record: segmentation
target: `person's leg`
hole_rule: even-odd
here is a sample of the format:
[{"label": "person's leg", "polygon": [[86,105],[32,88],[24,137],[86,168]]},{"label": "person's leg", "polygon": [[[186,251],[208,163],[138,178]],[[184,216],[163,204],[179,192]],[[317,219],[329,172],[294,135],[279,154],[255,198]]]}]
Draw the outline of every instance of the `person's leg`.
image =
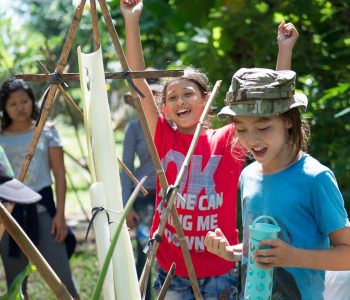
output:
[{"label": "person's leg", "polygon": [[49,264],[66,287],[69,292],[74,298],[78,299],[78,294],[76,286],[73,279],[69,264],[68,256],[64,242],[60,243],[55,242],[55,237],[51,232],[51,227],[52,219],[48,212],[46,211],[38,213],[38,248]]},{"label": "person's leg", "polygon": [[[238,291],[237,287],[238,279],[238,268],[236,267],[227,273],[219,276],[210,277],[206,278],[199,278],[198,281],[200,290],[202,294],[204,300],[218,300],[216,299],[234,300],[238,299]],[[189,278],[185,277],[174,276],[171,282],[168,290],[165,297],[166,300],[188,300],[195,299],[192,288]],[[163,269],[158,266],[158,270],[154,287],[158,293],[163,285],[167,274]]]},{"label": "person's leg", "polygon": [[[169,287],[165,296],[165,300],[190,300],[195,299],[193,293],[190,281],[187,277],[174,276],[171,281]],[[154,289],[159,293],[164,283],[167,274],[158,264],[157,268],[157,272],[154,285]]]},{"label": "person's leg", "polygon": [[[134,208],[140,217],[140,222],[137,226],[136,230],[137,250],[136,248],[137,257],[136,268],[139,279],[140,277],[147,259],[147,255],[143,251],[149,239],[149,232],[152,221],[154,211],[155,193],[150,193],[146,196],[139,196],[134,204]],[[150,300],[151,298],[151,283],[152,279],[150,275],[147,287],[147,291],[145,299]]]},{"label": "person's leg", "polygon": [[208,300],[222,299],[229,300],[237,300],[239,295],[237,286],[238,284],[238,268],[237,266],[228,272],[222,275],[205,278],[199,278],[199,284],[203,299]]},{"label": "person's leg", "polygon": [[[2,239],[0,243],[0,250],[4,268],[6,277],[7,288],[9,288],[16,277],[19,274],[26,268],[28,261],[24,254],[20,250],[19,257],[10,257],[8,252],[9,250],[9,233],[5,232]],[[25,297],[27,296],[27,278],[23,283],[22,288],[22,292]]]}]

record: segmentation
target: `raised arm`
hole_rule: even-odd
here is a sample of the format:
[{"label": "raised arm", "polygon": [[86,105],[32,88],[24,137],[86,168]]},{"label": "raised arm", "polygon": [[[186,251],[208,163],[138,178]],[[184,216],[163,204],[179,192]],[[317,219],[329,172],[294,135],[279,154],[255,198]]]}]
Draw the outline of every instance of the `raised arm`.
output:
[{"label": "raised arm", "polygon": [[278,53],[276,65],[276,70],[291,70],[292,54],[294,46],[299,36],[298,32],[295,27],[291,22],[286,24],[283,20],[278,28],[277,38],[278,48]]},{"label": "raised arm", "polygon": [[[145,66],[142,47],[140,37],[139,19],[143,8],[143,4],[141,0],[121,0],[120,5],[125,21],[126,43],[126,57],[131,70],[136,71],[144,70]],[[156,126],[158,118],[158,110],[154,98],[145,79],[135,79],[134,81],[137,86],[145,96],[141,101],[152,136],[154,138]]]}]

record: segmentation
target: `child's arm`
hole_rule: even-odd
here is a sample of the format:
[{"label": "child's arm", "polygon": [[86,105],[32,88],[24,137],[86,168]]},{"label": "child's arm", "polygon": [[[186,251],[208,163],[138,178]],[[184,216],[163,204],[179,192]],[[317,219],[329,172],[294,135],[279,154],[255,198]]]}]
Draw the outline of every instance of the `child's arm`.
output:
[{"label": "child's arm", "polygon": [[279,50],[276,65],[276,70],[291,70],[292,54],[293,48],[299,36],[298,32],[292,23],[285,24],[283,20],[278,28],[277,41]]},{"label": "child's arm", "polygon": [[350,270],[350,228],[347,227],[331,233],[330,237],[332,248],[323,250],[309,250],[292,247],[281,240],[269,240],[263,241],[258,245],[263,246],[268,246],[272,247],[271,249],[255,250],[254,255],[255,260],[262,268],[266,268],[275,266],[288,267],[295,267],[316,269],[325,270]]},{"label": "child's arm", "polygon": [[[132,71],[137,71],[144,70],[145,66],[140,36],[139,18],[142,12],[143,4],[141,0],[121,0],[120,5],[125,21],[126,43],[126,58]],[[142,105],[151,133],[152,137],[154,137],[158,116],[158,110],[151,91],[145,79],[134,79],[135,83],[145,96],[145,98],[141,98]]]},{"label": "child's arm", "polygon": [[51,233],[55,235],[55,242],[63,242],[67,236],[68,230],[65,217],[65,211],[66,189],[66,180],[65,173],[64,156],[62,147],[49,147],[48,151],[49,153],[49,160],[51,169],[54,176],[56,196],[56,200],[57,208],[56,212],[52,220],[51,229]]},{"label": "child's arm", "polygon": [[222,232],[220,228],[216,228],[215,232],[209,231],[206,236],[204,243],[207,248],[208,251],[226,260],[233,261],[239,261],[241,260],[242,252],[242,244],[234,245],[235,246],[230,246],[225,236]]}]

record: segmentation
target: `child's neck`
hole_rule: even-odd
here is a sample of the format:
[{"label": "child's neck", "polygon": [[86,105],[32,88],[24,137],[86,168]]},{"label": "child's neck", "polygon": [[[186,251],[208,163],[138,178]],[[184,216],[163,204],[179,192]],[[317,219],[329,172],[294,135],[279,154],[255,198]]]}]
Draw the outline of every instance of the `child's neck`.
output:
[{"label": "child's neck", "polygon": [[21,133],[29,131],[35,128],[35,123],[33,120],[29,120],[25,122],[11,122],[9,126],[4,130],[4,132],[9,133]]},{"label": "child's neck", "polygon": [[267,166],[261,165],[261,173],[265,175],[268,175],[280,172],[286,169],[295,163],[300,160],[300,159],[303,155],[303,152],[301,151],[300,150],[297,154],[293,153],[293,156],[289,156],[287,159],[282,162],[278,162],[272,166]]},{"label": "child's neck", "polygon": [[[178,128],[178,130],[180,133],[194,135],[196,131],[197,126],[196,126],[192,128],[188,128],[182,129],[184,128]],[[204,135],[206,132],[208,128],[203,126],[201,129],[200,134],[200,135]]]}]

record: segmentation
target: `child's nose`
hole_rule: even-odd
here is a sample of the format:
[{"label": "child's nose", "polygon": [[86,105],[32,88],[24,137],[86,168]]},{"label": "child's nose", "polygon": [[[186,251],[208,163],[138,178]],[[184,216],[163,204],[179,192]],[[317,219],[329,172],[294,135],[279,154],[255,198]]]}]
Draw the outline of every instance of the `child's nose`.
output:
[{"label": "child's nose", "polygon": [[249,146],[252,147],[256,146],[258,139],[258,137],[254,134],[252,133],[248,135],[247,140]]},{"label": "child's nose", "polygon": [[180,105],[184,103],[185,101],[183,97],[181,96],[179,96],[178,99],[177,104]]}]

